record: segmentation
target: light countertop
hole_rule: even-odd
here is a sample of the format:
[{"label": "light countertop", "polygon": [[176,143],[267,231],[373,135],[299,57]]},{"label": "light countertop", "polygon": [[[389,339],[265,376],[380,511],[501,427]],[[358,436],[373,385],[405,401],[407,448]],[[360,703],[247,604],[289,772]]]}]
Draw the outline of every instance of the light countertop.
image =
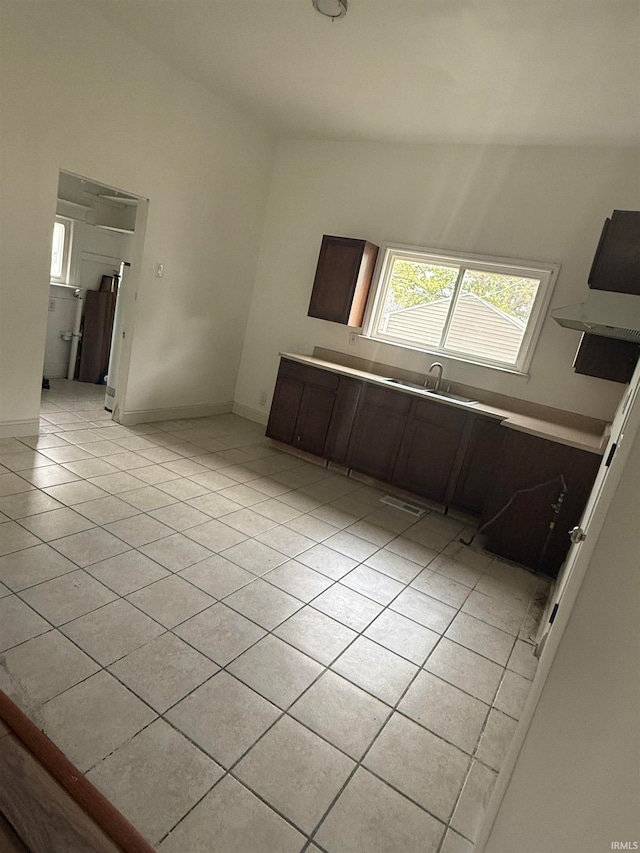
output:
[{"label": "light countertop", "polygon": [[[531,413],[523,413],[511,410],[505,406],[496,406],[481,402],[465,403],[406,386],[400,386],[389,382],[389,377],[398,371],[391,367],[389,375],[369,372],[365,370],[310,355],[280,352],[281,357],[297,362],[320,368],[337,374],[347,376],[412,395],[430,399],[440,404],[464,409],[492,419],[499,420],[504,427],[526,433],[600,455],[604,453],[609,437],[609,425],[575,414],[572,424],[562,423],[549,417],[549,408],[530,405]],[[536,408],[544,411],[544,416],[539,417]]]}]

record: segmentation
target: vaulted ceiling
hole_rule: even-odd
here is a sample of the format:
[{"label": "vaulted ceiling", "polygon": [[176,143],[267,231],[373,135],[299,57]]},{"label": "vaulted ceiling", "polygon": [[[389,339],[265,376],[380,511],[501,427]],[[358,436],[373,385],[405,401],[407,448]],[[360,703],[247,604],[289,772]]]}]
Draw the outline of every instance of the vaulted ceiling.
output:
[{"label": "vaulted ceiling", "polygon": [[216,94],[236,103],[268,125],[279,136],[388,141],[578,144],[637,144],[640,137],[640,4],[634,0],[384,0],[350,0],[347,16],[333,22],[315,11],[310,0],[80,0],[89,7]]}]

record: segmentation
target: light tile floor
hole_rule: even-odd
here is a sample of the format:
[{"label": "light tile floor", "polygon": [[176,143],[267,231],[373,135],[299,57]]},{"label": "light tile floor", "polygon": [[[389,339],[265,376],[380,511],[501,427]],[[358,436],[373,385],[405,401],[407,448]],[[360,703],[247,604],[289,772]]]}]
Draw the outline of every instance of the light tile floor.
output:
[{"label": "light tile floor", "polygon": [[232,415],[122,427],[103,410],[103,388],[55,379],[43,398],[40,436],[0,440],[0,685],[162,853],[197,853],[215,848],[218,853],[327,851],[331,853],[468,853],[535,673],[532,640],[547,590],[547,581],[458,543],[464,524],[433,511],[419,521],[383,505],[376,490],[270,448],[262,427]]}]

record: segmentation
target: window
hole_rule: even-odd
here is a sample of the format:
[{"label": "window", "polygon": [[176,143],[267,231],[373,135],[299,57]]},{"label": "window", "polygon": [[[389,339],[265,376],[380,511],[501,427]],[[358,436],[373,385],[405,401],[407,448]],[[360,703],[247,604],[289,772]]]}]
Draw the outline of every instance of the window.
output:
[{"label": "window", "polygon": [[68,283],[69,273],[71,240],[73,220],[57,216],[54,222],[52,244],[50,275],[50,281],[60,283]]},{"label": "window", "polygon": [[521,372],[528,368],[551,294],[558,266],[479,256],[447,254],[415,247],[385,246],[382,251],[375,296],[365,326],[365,335],[384,342],[411,347],[487,366]]}]

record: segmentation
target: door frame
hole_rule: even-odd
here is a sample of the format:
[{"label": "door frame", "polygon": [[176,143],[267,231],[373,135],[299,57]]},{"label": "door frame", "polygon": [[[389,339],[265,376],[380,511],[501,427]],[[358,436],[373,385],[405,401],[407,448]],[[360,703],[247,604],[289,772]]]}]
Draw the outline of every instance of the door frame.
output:
[{"label": "door frame", "polygon": [[123,327],[124,337],[122,342],[116,380],[116,389],[112,419],[118,423],[122,422],[121,418],[126,411],[126,403],[132,351],[137,313],[137,301],[140,284],[144,246],[148,217],[149,200],[138,196],[138,204],[136,216],[135,229],[131,244],[131,255],[129,272],[127,278],[128,285],[126,291],[121,294],[125,297]]},{"label": "door frame", "polygon": [[138,202],[136,211],[135,226],[130,245],[130,259],[121,258],[130,262],[130,271],[128,277],[129,286],[125,295],[123,328],[125,332],[118,366],[116,392],[112,420],[121,423],[121,416],[126,410],[126,401],[131,359],[132,346],[134,337],[138,291],[140,286],[143,254],[148,218],[149,199],[134,192],[105,182],[99,178],[82,175],[70,169],[59,167],[57,171],[57,180],[64,173],[78,179],[102,186],[106,190],[117,192],[136,198]]},{"label": "door frame", "polygon": [[[524,708],[487,806],[474,848],[475,853],[483,853],[504,796],[507,790],[530,725],[587,571],[628,457],[640,428],[640,360],[619,405],[612,425],[611,434],[583,516],[588,527],[588,534],[584,540],[572,545],[567,558],[568,570],[562,580],[557,598],[558,607],[548,631],[542,628],[544,639],[538,667]],[[549,620],[551,614],[547,609],[543,618]]]}]

